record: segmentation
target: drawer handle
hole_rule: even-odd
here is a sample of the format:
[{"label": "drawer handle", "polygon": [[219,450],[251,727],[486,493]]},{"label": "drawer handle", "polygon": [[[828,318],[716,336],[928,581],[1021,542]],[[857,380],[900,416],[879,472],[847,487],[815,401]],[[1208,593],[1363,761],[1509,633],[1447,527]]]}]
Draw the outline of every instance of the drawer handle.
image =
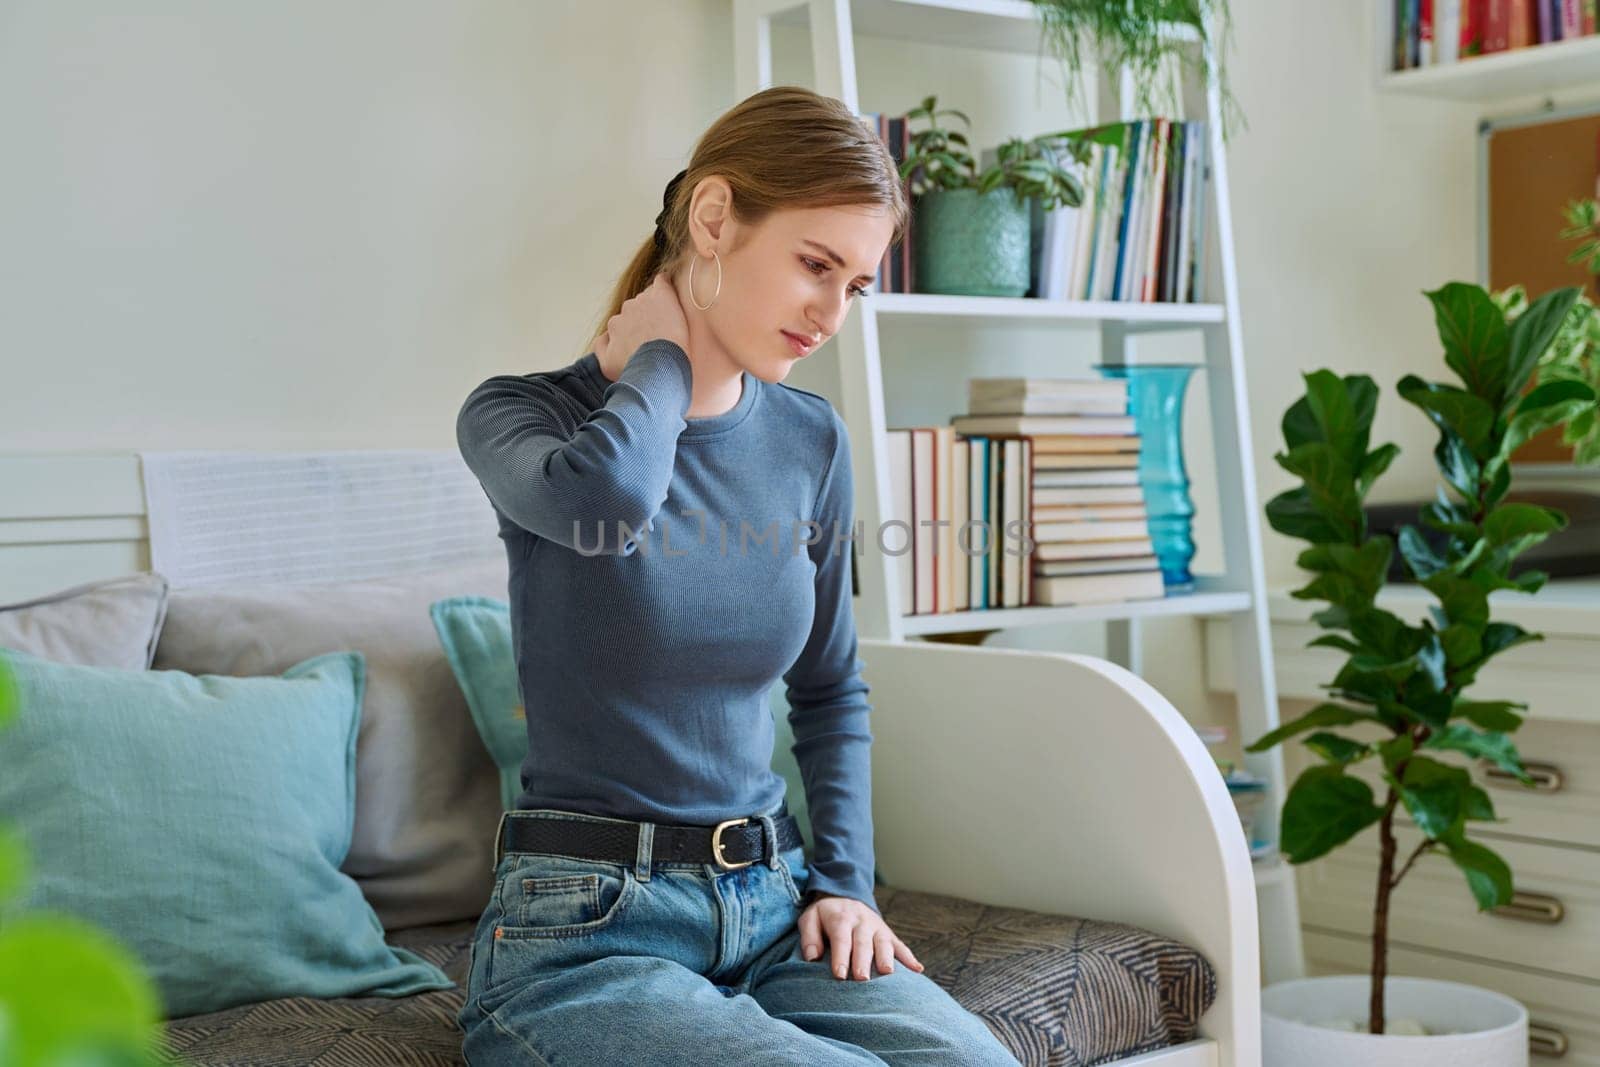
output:
[{"label": "drawer handle", "polygon": [[1521,891],[1515,891],[1511,902],[1490,909],[1493,914],[1505,917],[1546,924],[1558,924],[1564,917],[1564,906],[1556,897],[1545,894]]},{"label": "drawer handle", "polygon": [[1531,1054],[1551,1058],[1564,1058],[1568,1050],[1568,1038],[1559,1028],[1531,1021],[1528,1026],[1529,1042],[1529,1050]]},{"label": "drawer handle", "polygon": [[1533,780],[1531,786],[1523,786],[1516,776],[1491,763],[1484,763],[1483,770],[1487,784],[1501,788],[1528,789],[1549,793],[1559,792],[1564,787],[1564,776],[1554,764],[1541,762],[1529,761],[1523,763],[1524,768]]}]

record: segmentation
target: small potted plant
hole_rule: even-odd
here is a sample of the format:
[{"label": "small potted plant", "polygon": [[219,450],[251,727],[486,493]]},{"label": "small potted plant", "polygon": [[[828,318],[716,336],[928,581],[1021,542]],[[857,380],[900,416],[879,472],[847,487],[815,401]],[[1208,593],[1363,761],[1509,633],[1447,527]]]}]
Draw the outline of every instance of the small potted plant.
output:
[{"label": "small potted plant", "polygon": [[1031,286],[1031,204],[1035,199],[1044,210],[1081,204],[1082,185],[1070,167],[1085,160],[1082,145],[1052,135],[1031,140],[1013,138],[998,147],[996,163],[980,172],[970,152],[966,134],[940,126],[939,116],[952,114],[970,127],[968,116],[956,109],[937,109],[935,96],[928,96],[920,106],[907,112],[907,121],[926,120],[928,128],[912,132],[908,152],[899,169],[900,177],[908,178],[915,205],[917,291],[926,293],[1022,297]]},{"label": "small potted plant", "polygon": [[[1499,855],[1467,835],[1470,827],[1497,819],[1490,798],[1463,767],[1436,758],[1447,751],[1485,760],[1529,782],[1512,739],[1526,704],[1471,699],[1466,692],[1492,657],[1541,636],[1491,617],[1490,592],[1504,589],[1532,594],[1546,579],[1536,570],[1510,575],[1514,557],[1566,525],[1557,510],[1509,499],[1512,453],[1538,431],[1594,419],[1597,394],[1582,379],[1551,376],[1528,392],[1535,371],[1552,365],[1558,338],[1569,326],[1580,291],[1570,287],[1545,294],[1513,317],[1480,286],[1453,282],[1429,293],[1447,363],[1460,382],[1443,385],[1408,374],[1397,383],[1400,396],[1421,409],[1441,434],[1434,454],[1445,484],[1419,517],[1433,536],[1407,525],[1395,537],[1369,534],[1362,500],[1399,451],[1394,444],[1369,447],[1378,391],[1370,377],[1306,374],[1307,391],[1281,419],[1286,449],[1274,458],[1303,483],[1271,499],[1265,513],[1275,531],[1310,542],[1296,562],[1313,577],[1294,597],[1328,603],[1312,619],[1328,632],[1310,643],[1344,652],[1345,663],[1327,686],[1329,700],[1247,746],[1259,753],[1297,734],[1320,759],[1293,782],[1282,810],[1280,844],[1291,864],[1316,860],[1376,824],[1379,855],[1370,974],[1305,978],[1272,984],[1262,992],[1264,1061],[1309,1067],[1439,1064],[1526,1065],[1527,1009],[1507,996],[1459,983],[1387,976],[1390,900],[1416,863],[1450,862],[1459,868],[1480,911],[1511,902],[1513,874]],[[1397,549],[1410,575],[1439,600],[1428,618],[1410,622],[1375,604]],[[1378,765],[1379,795],[1352,769],[1368,760]],[[1407,854],[1400,853],[1395,816],[1402,808],[1409,818]]]}]

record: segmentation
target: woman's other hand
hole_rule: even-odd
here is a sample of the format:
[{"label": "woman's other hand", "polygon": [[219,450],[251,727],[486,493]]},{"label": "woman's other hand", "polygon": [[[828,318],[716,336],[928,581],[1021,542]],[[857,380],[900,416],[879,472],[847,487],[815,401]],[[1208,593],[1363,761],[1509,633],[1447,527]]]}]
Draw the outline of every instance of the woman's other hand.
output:
[{"label": "woman's other hand", "polygon": [[688,353],[688,324],[677,292],[666,272],[657,274],[651,285],[623,303],[618,314],[611,317],[595,342],[594,349],[602,374],[610,381],[618,380],[624,367],[641,346],[650,340],[662,338],[672,341]]},{"label": "woman's other hand", "polygon": [[893,971],[896,957],[919,973],[925,968],[900,938],[894,934],[879,914],[865,903],[848,897],[824,895],[814,900],[802,913],[798,921],[801,938],[801,953],[804,960],[820,959],[824,933],[831,947],[831,970],[835,977],[843,979],[848,975],[858,980],[867,980],[875,959],[878,973],[887,974]]}]

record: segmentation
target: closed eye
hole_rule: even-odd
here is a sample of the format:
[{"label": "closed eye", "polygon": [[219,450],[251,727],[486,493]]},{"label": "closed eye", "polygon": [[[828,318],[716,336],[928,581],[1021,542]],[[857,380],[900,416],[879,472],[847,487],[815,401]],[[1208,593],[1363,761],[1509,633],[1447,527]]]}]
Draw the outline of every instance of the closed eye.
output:
[{"label": "closed eye", "polygon": [[[806,257],[801,257],[808,270],[817,275],[828,269],[825,263]],[[871,294],[864,286],[853,286],[849,291],[854,295],[864,297]]]}]

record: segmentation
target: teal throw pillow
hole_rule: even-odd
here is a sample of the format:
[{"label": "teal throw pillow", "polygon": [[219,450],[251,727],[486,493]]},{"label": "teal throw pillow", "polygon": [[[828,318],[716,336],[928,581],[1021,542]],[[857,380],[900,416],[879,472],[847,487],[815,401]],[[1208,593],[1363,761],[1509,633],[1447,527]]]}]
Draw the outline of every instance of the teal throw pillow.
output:
[{"label": "teal throw pillow", "polygon": [[354,815],[355,757],[366,668],[360,652],[335,652],[304,660],[277,677],[231,677],[67,665],[5,650],[18,685],[19,712],[0,734],[0,824],[20,830],[32,870],[22,907],[72,913],[101,927],[136,953],[158,987],[169,1019],[284,997],[402,996],[455,986],[443,972],[411,951],[386,945],[381,923],[354,881],[339,869],[350,847]]},{"label": "teal throw pillow", "polygon": [[448,660],[467,703],[473,722],[499,773],[503,809],[512,810],[521,791],[521,766],[528,749],[528,734],[511,639],[508,603],[480,596],[459,596],[433,602],[429,612]]}]

